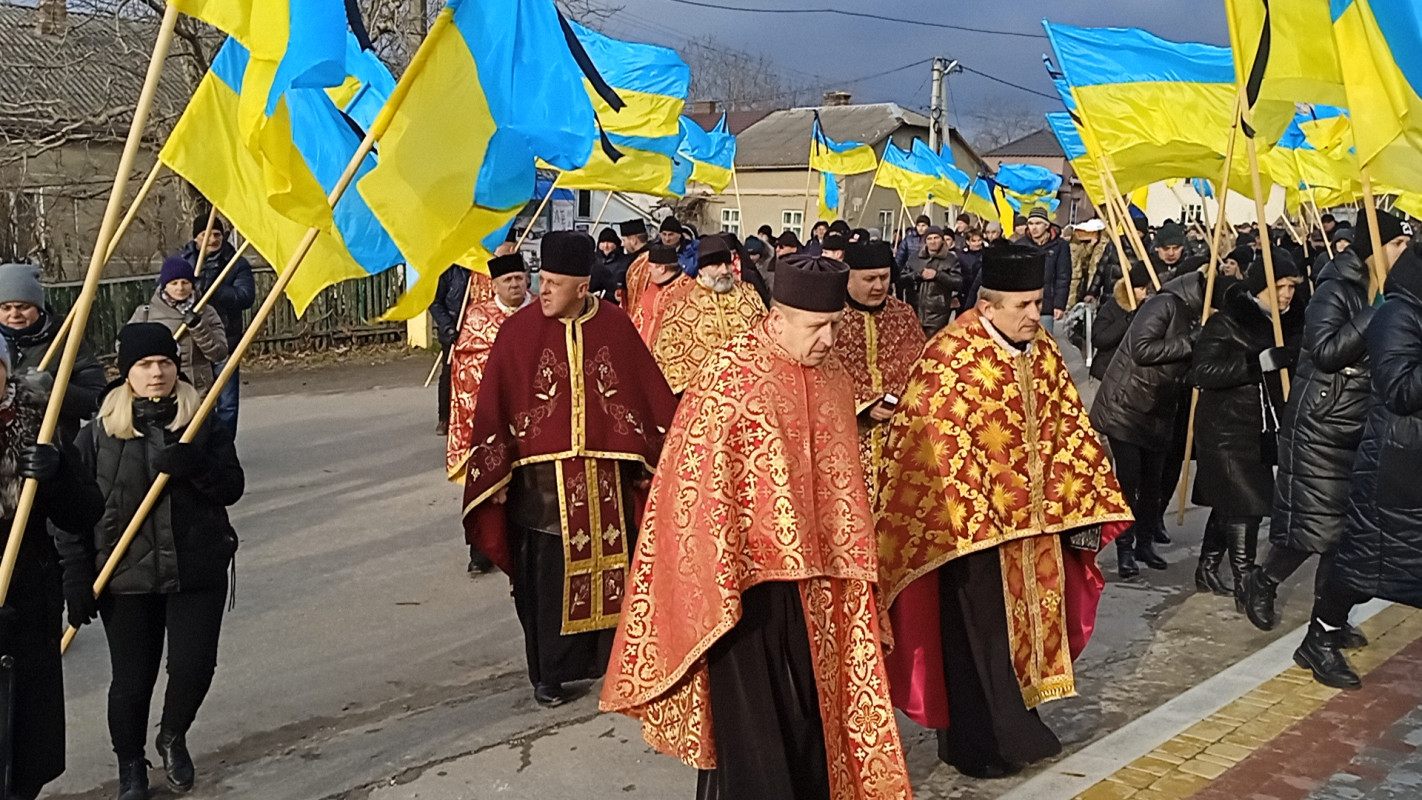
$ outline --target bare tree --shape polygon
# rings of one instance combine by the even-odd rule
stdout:
[[[790,85],[767,54],[739,50],[712,36],[708,35],[682,43],[677,50],[691,68],[691,98],[716,100],[734,109],[782,108],[815,97],[815,88]]]
[[[991,108],[983,108],[967,114],[967,123],[964,127],[966,136],[977,152],[984,153],[1044,128],[1045,124],[1042,114],[1020,103],[996,100]]]

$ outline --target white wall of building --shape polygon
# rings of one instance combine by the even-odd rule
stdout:
[[[1152,225],[1158,226],[1168,219],[1181,220],[1182,211],[1189,210],[1190,215],[1198,215],[1203,209],[1209,222],[1213,224],[1218,217],[1220,204],[1216,198],[1202,198],[1186,180],[1176,184],[1173,189],[1164,182],[1150,185],[1145,211]],[[1228,195],[1225,206],[1228,221],[1232,224],[1257,221],[1256,207],[1253,199],[1232,191]],[[1265,211],[1268,221],[1272,223],[1285,213],[1284,192],[1283,187],[1273,186]]]

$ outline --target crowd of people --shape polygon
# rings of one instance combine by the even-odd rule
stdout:
[[[641,219],[591,235],[558,231],[544,237],[536,303],[512,246],[497,259],[493,288],[513,277],[518,292],[471,306],[455,344],[450,476],[463,482],[471,574],[499,568],[510,576],[536,702],[549,707],[568,702],[571,682],[604,678],[600,707],[639,718],[648,744],[699,769],[698,798],[859,796],[908,797],[910,790],[893,709],[938,732],[939,758],[970,777],[1003,777],[1062,748],[1035,708],[1076,691],[1072,662],[1091,637],[1102,584],[1096,553],[1111,547],[1119,580],[1167,568],[1165,515],[1193,447],[1193,503],[1210,509],[1195,575],[1198,590],[1232,598],[1242,618],[1266,631],[1278,624],[1277,587],[1313,555],[1319,555],[1310,627],[1294,658],[1326,686],[1358,688],[1344,651],[1367,644],[1347,613],[1370,597],[1418,604],[1422,533],[1407,512],[1422,505],[1406,477],[1422,434],[1421,268],[1406,221],[1379,210],[1377,254],[1371,229],[1323,218],[1324,232],[1295,243],[1286,231],[1238,226],[1214,260],[1204,226],[1133,219],[1141,246],[1108,243],[1106,225],[1095,218],[1063,230],[1038,208],[1005,235],[1001,225],[963,213],[946,229],[921,216],[895,243],[840,221],[816,224],[803,242],[796,231],[700,235],[668,217],[652,242]],[[1072,342],[1085,351],[1096,390],[1089,414],[1059,348]],[[1260,561],[1258,537],[1267,518],[1270,548]],[[469,291],[490,292],[477,274]]]
[[[1422,268],[1410,223],[1381,210],[1295,243],[1287,232],[1239,226],[1215,259],[1203,227],[1136,220],[1142,248],[1118,252],[1098,219],[1063,230],[1036,209],[1009,232],[967,213],[942,228],[923,216],[894,243],[836,220],[798,233],[698,234],[674,218],[587,233],[559,230],[542,236],[537,272],[510,241],[480,272],[449,270],[432,309],[444,354],[439,421],[450,479],[461,483],[470,573],[508,575],[535,702],[549,708],[569,702],[581,681],[603,679],[599,707],[639,719],[649,745],[698,769],[697,798],[911,797],[896,710],[937,733],[939,759],[972,778],[1001,778],[1062,750],[1037,707],[1077,693],[1074,661],[1091,638],[1104,582],[1097,554],[1114,551],[1117,580],[1167,568],[1165,515],[1190,456],[1196,463],[1192,502],[1210,509],[1194,577],[1201,592],[1232,598],[1243,620],[1267,631],[1279,624],[1278,586],[1317,555],[1310,623],[1294,659],[1328,687],[1359,688],[1345,651],[1368,644],[1348,613],[1372,597],[1422,606],[1422,494],[1410,480],[1422,460]],[[0,612],[0,654],[14,659],[10,797],[34,798],[65,766],[60,628],[102,620],[112,658],[107,717],[124,800],[148,797],[147,720],[166,643],[168,682],[154,744],[169,786],[186,792],[198,778],[185,738],[211,685],[238,537],[226,513],[245,489],[236,449],[236,381],[215,385],[255,295],[251,272],[212,221],[199,219],[188,247],[165,262],[151,298],[119,333],[116,377],[81,346],[53,445],[36,442],[57,365],[45,359],[60,330],[33,265],[0,265],[0,512],[8,529],[26,479],[40,484],[9,597]],[[95,583],[159,473],[171,478],[96,599]],[[1088,411],[1061,348],[1083,347],[1097,389]],[[216,390],[218,414],[185,436],[204,395]],[[1089,337],[1077,308],[1095,309]]]

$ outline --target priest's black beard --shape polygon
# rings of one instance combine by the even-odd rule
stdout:
[[[869,313],[874,313],[882,310],[887,305],[887,298],[882,302],[876,306],[871,306],[859,303],[851,297],[847,297],[848,305],[852,308],[859,311]]]

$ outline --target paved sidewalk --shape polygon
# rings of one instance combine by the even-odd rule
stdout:
[[[1365,681],[1362,691],[1343,692],[1317,684],[1305,670],[1289,667],[1080,793],[1076,800],[1397,800],[1422,797],[1422,688],[1422,612],[1390,605],[1362,625],[1372,644],[1348,656]]]

